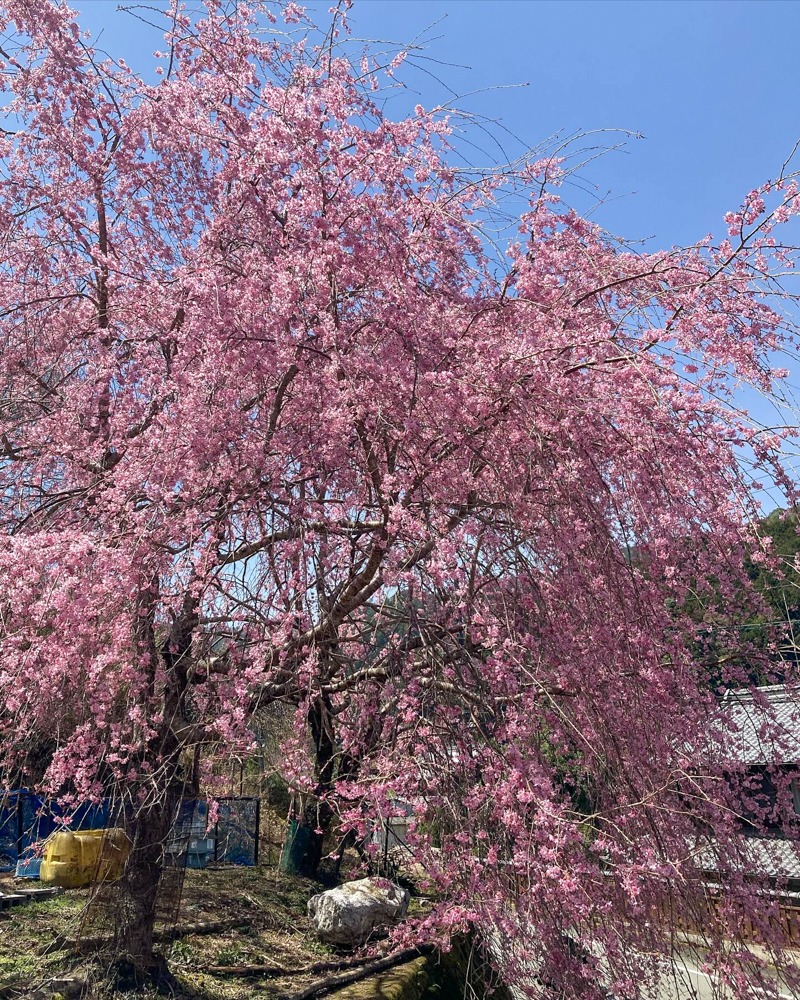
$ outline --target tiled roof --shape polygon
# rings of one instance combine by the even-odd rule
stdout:
[[[785,878],[800,882],[800,843],[780,838],[749,837],[741,836],[737,845],[729,845],[724,860],[719,859],[718,852],[712,845],[699,852],[697,859],[700,868],[708,872],[719,873],[721,868],[726,871],[739,870],[774,878]]]
[[[775,685],[751,690],[747,689],[729,692],[723,700],[724,715],[731,721],[726,726],[725,742],[728,752],[734,761],[752,765],[774,763],[800,764],[800,689],[796,686]]]

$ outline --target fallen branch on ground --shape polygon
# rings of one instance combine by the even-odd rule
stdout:
[[[374,955],[365,957],[345,959],[344,960],[319,962],[302,968],[288,968],[278,965],[262,965],[233,966],[219,965],[207,966],[204,971],[213,974],[227,974],[237,976],[271,976],[278,977],[292,975],[303,975],[337,971],[362,965],[374,959]]]
[[[180,924],[168,929],[156,932],[154,936],[154,941],[159,942],[171,941],[176,939],[194,934],[211,934],[218,933],[244,926],[250,926],[254,922],[252,917],[213,921],[203,921],[192,923]]]
[[[252,924],[252,918],[240,918],[217,921],[204,921],[182,924],[153,933],[154,942],[167,942],[191,935],[222,933],[235,928]],[[102,936],[78,938],[59,935],[36,953],[45,955],[64,950],[84,951],[100,948],[113,942],[113,936]]]

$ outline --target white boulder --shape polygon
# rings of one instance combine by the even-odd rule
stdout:
[[[376,928],[392,924],[405,915],[410,899],[408,891],[385,879],[366,878],[345,884],[314,896],[308,901],[307,912],[315,932],[321,940],[331,944],[355,946],[363,943]]]

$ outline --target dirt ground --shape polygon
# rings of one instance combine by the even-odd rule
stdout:
[[[245,976],[210,970],[210,966],[277,965],[296,971],[336,957],[333,951],[315,939],[307,926],[306,903],[310,897],[326,888],[317,881],[281,874],[273,864],[250,868],[216,864],[203,871],[187,871],[178,924],[240,920],[241,926],[219,933],[191,934],[158,946],[175,978],[171,995],[202,1000],[236,1000],[257,995],[268,1000],[288,995],[320,978],[320,972],[274,977]],[[108,977],[107,966],[98,955],[81,956],[70,950],[41,954],[57,935],[76,939],[89,895],[88,889],[67,890],[63,895],[0,911],[0,998],[45,997],[70,989],[57,981],[70,976],[88,983],[82,995],[87,998],[145,996]],[[0,892],[9,893],[24,881],[0,874]]]

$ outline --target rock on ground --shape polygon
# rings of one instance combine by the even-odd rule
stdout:
[[[356,946],[363,943],[376,928],[392,924],[403,917],[407,910],[410,898],[408,891],[385,879],[367,878],[345,884],[312,897],[307,903],[307,912],[316,933],[321,940],[331,944]]]

